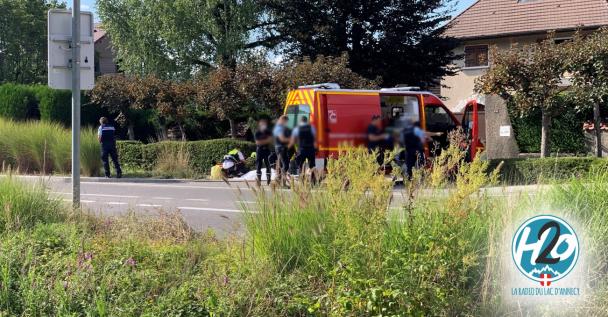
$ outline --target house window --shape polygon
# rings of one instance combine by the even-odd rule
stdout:
[[[465,68],[478,67],[488,67],[488,45],[474,45],[472,46],[465,46]]]

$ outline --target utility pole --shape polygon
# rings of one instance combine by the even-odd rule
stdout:
[[[81,45],[80,32],[80,0],[73,0],[72,13],[72,37],[71,41],[72,57],[71,69],[72,73],[72,200],[74,209],[80,208],[80,140],[81,104],[80,81],[80,49]]]

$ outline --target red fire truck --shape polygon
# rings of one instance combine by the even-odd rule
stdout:
[[[438,97],[429,92],[421,91],[415,87],[388,88],[377,90],[359,90],[341,89],[339,85],[331,83],[298,87],[288,93],[285,109],[285,113],[289,119],[289,125],[292,129],[299,121],[300,117],[307,116],[317,131],[317,140],[319,148],[317,155],[317,166],[323,166],[326,158],[337,155],[340,145],[359,146],[367,144],[367,128],[371,121],[372,116],[379,115],[387,132],[391,132],[398,120],[404,116],[411,120],[420,122],[422,128],[430,132],[444,132],[441,136],[433,137],[433,141],[441,147],[448,146],[447,133],[460,125],[460,121],[456,117],[443,103]],[[470,131],[479,129],[476,112],[479,108],[475,106],[465,113],[471,115],[471,124],[466,124]],[[476,141],[471,143],[472,158],[483,145],[477,140],[478,134],[469,133]],[[428,144],[426,146],[427,155],[434,155]]]

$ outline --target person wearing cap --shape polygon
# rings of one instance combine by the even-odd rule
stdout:
[[[389,134],[385,133],[383,129],[382,124],[381,118],[378,114],[371,117],[371,122],[368,127],[367,130],[368,150],[371,152],[377,151],[377,160],[378,164],[382,166],[384,163],[384,152],[383,154],[385,144],[390,138]]]

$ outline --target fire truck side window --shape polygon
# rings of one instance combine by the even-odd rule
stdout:
[[[452,118],[443,107],[434,105],[427,105],[425,108],[426,126],[427,130],[433,132],[448,132],[454,129],[456,125]]]
[[[383,95],[381,98],[381,105],[382,115],[383,119],[390,123],[388,125],[392,125],[402,117],[406,117],[411,120],[415,121],[419,121],[419,107],[418,98],[415,96],[413,96]]]
[[[311,113],[310,108],[308,105],[292,105],[294,106],[289,106],[287,109],[286,114],[288,118],[288,122],[287,126],[291,129],[292,129],[297,126],[299,121],[301,117],[305,117],[309,118]]]

